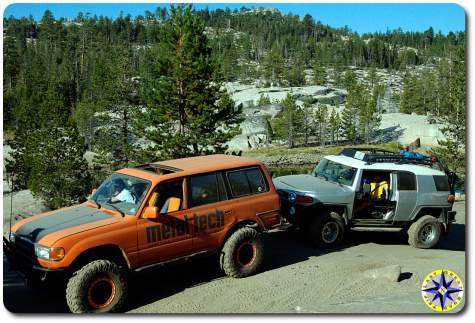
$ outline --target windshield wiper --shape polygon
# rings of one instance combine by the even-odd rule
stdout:
[[[321,176],[322,177],[327,181],[328,181],[328,177],[321,173],[316,173],[317,176]]]
[[[117,207],[114,205],[110,203],[105,203],[108,205],[109,205],[119,212],[122,216],[123,217],[125,217],[125,213]]]
[[[100,209],[102,206],[99,202],[91,198],[91,199],[88,200],[91,201],[96,204],[98,209]]]

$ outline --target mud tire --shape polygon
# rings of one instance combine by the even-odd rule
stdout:
[[[330,212],[326,213],[321,213],[316,216],[308,222],[305,234],[305,238],[308,243],[315,247],[321,247],[319,248],[329,249],[333,248],[338,245],[342,241],[344,234],[345,227],[341,216],[334,212]]]
[[[227,240],[224,245],[220,254],[220,262],[221,268],[227,276],[235,278],[242,278],[250,276],[258,272],[263,262],[264,250],[260,235],[255,229],[247,227],[243,227],[234,232]]]
[[[124,304],[127,292],[127,281],[125,272],[114,263],[107,260],[96,260],[87,264],[73,274],[69,280],[66,289],[66,300],[69,308],[72,313],[97,313],[118,312]],[[110,295],[104,303],[94,303],[92,293],[100,282],[103,285],[102,290],[107,289],[109,284],[111,290]]]
[[[430,215],[426,215],[419,218],[416,222],[412,223],[407,232],[408,236],[408,243],[412,246],[416,248],[425,249],[433,248],[439,241],[441,236],[442,231],[442,227],[436,218]]]

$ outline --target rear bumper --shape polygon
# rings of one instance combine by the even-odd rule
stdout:
[[[456,211],[448,211],[447,214],[447,222],[450,223],[457,221],[455,219]]]
[[[451,231],[450,230],[452,223],[456,221],[455,219],[456,211],[447,211],[444,221],[445,229],[444,233],[447,234]]]

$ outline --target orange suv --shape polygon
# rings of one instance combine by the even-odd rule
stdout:
[[[66,295],[67,303],[71,311],[76,313],[118,311],[124,303],[127,290],[127,273],[201,255],[219,252],[221,269],[230,277],[245,277],[258,272],[263,260],[263,247],[259,233],[279,224],[280,220],[279,198],[266,168],[258,161],[230,155],[211,155],[158,162],[120,170],[112,174],[83,204],[38,215],[23,220],[13,225],[9,241],[4,239],[4,249],[12,269],[21,271],[31,281],[46,280],[59,274],[67,279]]]

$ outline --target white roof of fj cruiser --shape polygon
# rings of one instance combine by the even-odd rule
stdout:
[[[389,162],[382,162],[368,163],[364,161],[359,160],[355,158],[349,157],[342,155],[330,155],[325,157],[326,159],[352,167],[359,169],[378,170],[410,171],[416,175],[445,175],[445,173],[439,170],[425,166],[410,164],[399,163]]]

